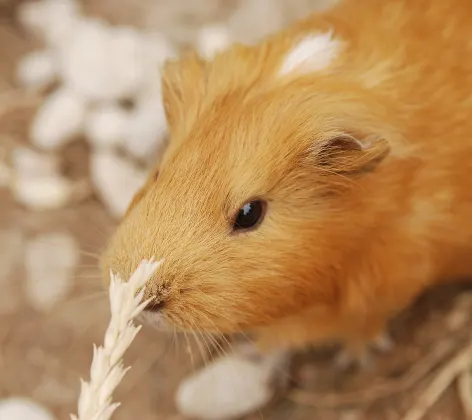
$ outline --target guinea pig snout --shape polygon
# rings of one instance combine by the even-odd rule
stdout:
[[[147,283],[144,294],[143,300],[150,300],[144,309],[144,313],[160,313],[165,308],[171,297],[171,291],[168,285],[161,284],[157,279],[153,279],[155,280]]]
[[[161,290],[157,292],[149,293],[149,287],[148,290],[148,300],[150,298],[149,302],[141,313],[139,319],[146,325],[148,325],[160,331],[167,331],[170,329],[170,325],[165,314],[165,309],[168,302],[168,297],[165,292]],[[146,300],[146,293],[144,298]]]
[[[148,303],[146,307],[144,309],[145,312],[154,313],[159,313],[165,306],[165,302],[162,300],[157,302],[153,300],[152,301]]]

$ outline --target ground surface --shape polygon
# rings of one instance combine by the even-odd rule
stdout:
[[[98,279],[99,275],[95,258],[115,224],[96,200],[91,199],[77,207],[43,214],[31,213],[16,205],[7,192],[0,190],[0,274],[3,278],[0,303],[0,398],[15,395],[28,396],[46,405],[61,419],[67,419],[70,412],[74,412],[80,376],[88,377],[92,343],[101,341],[107,320],[107,304]],[[469,292],[452,287],[428,294],[413,308],[393,323],[392,330],[398,347],[390,354],[379,358],[373,371],[360,374],[335,375],[331,368],[331,352],[307,353],[298,357],[292,375],[297,387],[312,391],[311,402],[316,408],[294,403],[288,398],[282,398],[253,418],[304,420],[320,418],[324,420],[399,419],[430,380],[429,376],[415,370],[436,353],[441,353],[429,364],[435,368],[467,341],[471,300]],[[189,354],[186,340],[160,335],[149,329],[144,329],[130,350],[125,361],[134,367],[118,390],[117,398],[123,403],[115,418],[119,420],[137,419],[178,419],[173,403],[173,394],[180,379],[201,363],[198,347],[191,343],[193,357]],[[67,232],[78,240],[83,251],[72,293],[50,313],[37,313],[30,306],[24,295],[25,270],[22,264],[25,240],[47,232]],[[11,13],[13,1],[2,1],[0,7],[0,95],[12,89],[12,73],[16,59],[33,45],[16,26]],[[225,2],[225,8],[217,1],[181,0],[180,10],[169,11],[170,16],[179,19],[172,30],[175,38],[187,38],[195,26],[226,15],[234,2]],[[130,0],[88,0],[90,11],[108,16],[115,22],[143,23],[143,12]],[[25,141],[25,123],[29,113],[13,113],[0,115],[0,151],[5,152],[13,145]],[[455,388],[451,387],[429,412],[429,419],[459,419],[463,416]],[[68,152],[71,172],[85,173],[85,148],[75,145]],[[341,405],[343,394],[357,392],[346,407]],[[168,23],[164,13],[152,24],[164,26]],[[377,392],[385,392],[386,398],[369,401]],[[410,371],[413,376],[409,384],[404,378]],[[154,4],[167,3],[163,0]]]

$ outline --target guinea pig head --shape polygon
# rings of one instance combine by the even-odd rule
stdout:
[[[159,311],[168,323],[181,329],[232,333],[266,325],[300,310],[309,305],[336,306],[343,291],[338,272],[354,241],[362,236],[362,218],[353,223],[356,212],[362,213],[362,189],[367,187],[390,149],[376,118],[366,110],[361,92],[350,86],[343,86],[328,76],[276,77],[277,60],[256,50],[237,47],[209,62],[191,57],[169,65],[164,75],[163,88],[171,138],[169,146],[162,160],[133,202],[104,253],[102,263],[106,273],[110,269],[127,278],[143,259],[165,260],[146,288],[146,297],[152,299],[148,310]]]

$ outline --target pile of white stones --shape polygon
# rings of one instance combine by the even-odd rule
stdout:
[[[148,170],[162,151],[166,143],[167,125],[162,101],[160,70],[165,61],[176,56],[178,50],[161,33],[141,30],[132,27],[114,26],[102,20],[85,16],[76,0],[41,0],[22,4],[18,11],[18,19],[23,28],[42,42],[43,48],[25,55],[18,64],[17,81],[22,91],[31,91],[45,96],[29,127],[29,140],[32,147],[20,147],[12,153],[10,167],[3,165],[0,169],[0,184],[10,186],[15,199],[31,210],[49,210],[63,207],[86,196],[93,188],[113,217],[119,218],[123,215],[134,193],[144,182]],[[72,182],[61,173],[61,151],[68,143],[81,138],[88,142],[90,147],[90,179]],[[203,29],[196,43],[204,55],[208,56],[229,44],[229,37],[223,26],[216,25]]]

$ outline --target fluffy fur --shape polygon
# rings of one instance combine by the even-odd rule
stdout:
[[[136,197],[103,256],[103,266],[127,278],[142,258],[166,258],[158,274],[148,285],[147,294],[164,303],[162,313],[168,321],[179,328],[232,333],[240,331],[256,332],[261,347],[298,346],[325,340],[340,340],[353,347],[361,346],[381,332],[387,320],[430,286],[444,280],[472,275],[472,54],[472,8],[468,0],[434,2],[423,0],[346,0],[327,13],[312,16],[252,47],[235,46],[208,62],[192,54],[166,66],[163,83],[165,104],[171,135],[170,145],[159,167]],[[341,48],[322,66],[294,66],[290,72],[280,72],[286,59],[307,36],[330,33]],[[266,218],[256,231],[238,234],[231,233],[231,222],[240,207],[255,197],[269,201]]]

